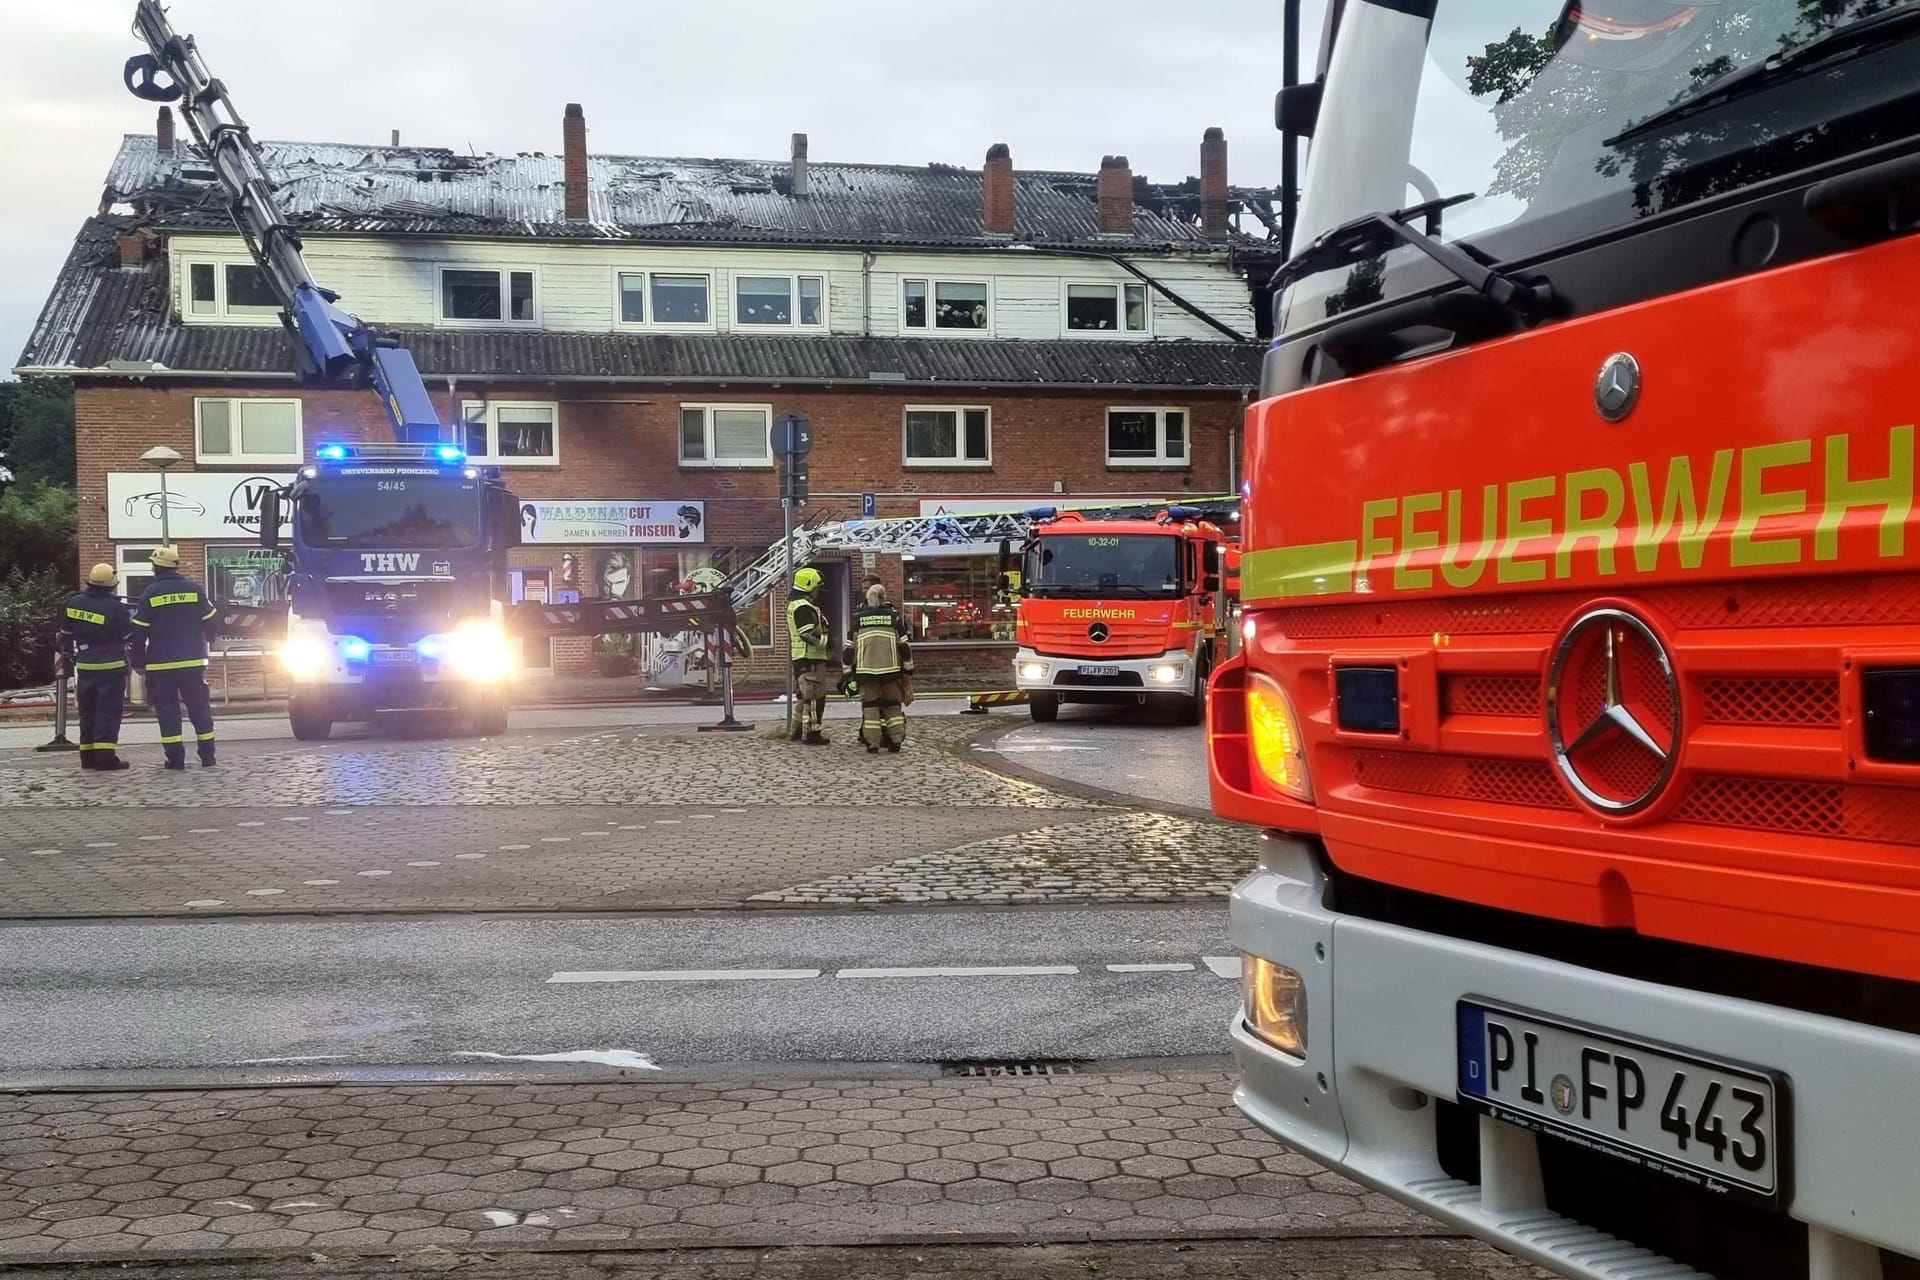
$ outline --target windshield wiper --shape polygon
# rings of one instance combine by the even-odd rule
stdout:
[[[1920,3],[1910,3],[1834,28],[1788,50],[1742,66],[1702,86],[1688,96],[1657,111],[1602,142],[1609,148],[1646,135],[1677,121],[1803,75],[1831,57],[1875,43],[1906,38],[1920,28]]]
[[[1424,202],[1391,213],[1374,211],[1328,231],[1277,270],[1270,284],[1276,292],[1307,276],[1353,264],[1402,244],[1413,246],[1471,288],[1498,305],[1530,319],[1544,315],[1552,301],[1551,286],[1544,282],[1524,283],[1498,271],[1459,248],[1433,239],[1439,234],[1442,211],[1475,198],[1472,192]],[[1406,225],[1415,218],[1425,219],[1425,233]]]

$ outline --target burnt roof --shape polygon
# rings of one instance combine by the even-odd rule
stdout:
[[[1103,234],[1099,229],[1095,174],[1015,170],[1015,234],[991,235],[982,228],[982,173],[976,168],[808,162],[808,195],[791,195],[789,161],[589,155],[589,217],[575,222],[565,219],[561,156],[543,153],[464,155],[441,148],[264,141],[260,147],[290,220],[303,231],[318,233],[733,243],[929,246],[1002,245],[1203,248],[1213,242],[1197,226],[1197,179],[1164,186],[1136,177],[1132,234]],[[185,138],[163,153],[151,135],[126,135],[107,179],[106,203],[127,203],[156,226],[229,230],[225,200],[203,153]],[[1236,193],[1256,204],[1265,193]]]
[[[1200,341],[950,340],[840,336],[684,335],[382,329],[409,349],[425,376],[592,379],[1007,386],[1212,388],[1236,390],[1257,384],[1263,347],[1252,343]],[[134,217],[102,214],[85,223],[19,362],[20,370],[96,371],[103,376],[288,374],[296,367],[289,337],[279,327],[187,325],[174,316],[164,256],[133,266],[119,265],[118,240],[137,228]]]

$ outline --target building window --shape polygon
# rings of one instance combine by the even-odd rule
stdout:
[[[196,461],[208,464],[300,463],[302,459],[301,401],[293,399],[236,398],[232,399],[195,399]]]
[[[535,276],[531,270],[442,267],[440,271],[440,314],[443,321],[457,323],[537,324]]]
[[[484,464],[533,466],[558,465],[557,432],[558,405],[551,403],[489,402],[463,402],[461,409],[467,454],[471,461]]]
[[[683,404],[681,410],[680,455],[682,466],[723,467],[766,467],[772,465],[770,446],[771,405]]]
[[[735,321],[740,326],[763,327],[819,327],[824,325],[824,278],[816,275],[786,276],[736,275],[734,279]]]
[[[288,602],[289,597],[289,574],[281,552],[268,550],[257,545],[209,545],[205,551],[207,584],[214,599],[223,603],[253,606]]]
[[[903,327],[910,330],[959,330],[984,332],[989,329],[990,316],[989,289],[985,281],[953,281],[952,280],[903,279],[902,313]]]
[[[623,324],[640,324],[645,322],[647,313],[646,302],[646,277],[644,273],[633,273],[623,272],[618,274],[618,285],[620,317]]]
[[[712,324],[710,304],[711,283],[708,275],[654,273],[650,277],[651,286],[650,297],[653,323],[658,325],[691,326],[706,326]]]
[[[119,592],[124,598],[132,599],[139,593],[132,585],[133,581],[149,579],[153,576],[153,566],[149,557],[159,544],[115,544],[115,560],[123,584]]]
[[[191,262],[187,264],[188,310],[190,315],[209,318],[277,317],[282,309],[260,269],[249,263]]]
[[[985,407],[951,406],[907,406],[904,416],[904,457],[907,465],[948,466],[985,466],[991,463],[990,410]]]
[[[1000,571],[996,556],[920,556],[904,562],[905,577],[902,612],[910,626],[915,644],[960,641],[1013,641],[1013,610],[997,604],[996,593]]]
[[[1148,329],[1148,306],[1147,289],[1144,284],[1109,284],[1067,283],[1065,298],[1066,329],[1071,333],[1144,334]]]
[[[1179,408],[1114,407],[1108,409],[1106,421],[1106,455],[1108,464],[1118,466],[1185,466],[1191,461],[1187,411]]]

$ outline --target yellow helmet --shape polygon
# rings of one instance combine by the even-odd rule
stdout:
[[[822,585],[822,575],[815,569],[808,567],[798,570],[794,576],[793,585],[796,590],[803,593],[811,593]]]
[[[152,564],[159,567],[178,568],[180,561],[179,553],[176,548],[170,545],[164,545],[154,549],[149,557]]]
[[[89,585],[110,587],[118,585],[119,577],[114,567],[107,563],[96,563],[91,569],[88,578]]]

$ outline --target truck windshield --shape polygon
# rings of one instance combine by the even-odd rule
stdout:
[[[472,477],[431,473],[342,476],[323,476],[307,481],[297,503],[296,534],[299,543],[316,548],[365,549],[388,548],[459,548],[473,546],[479,538],[482,481]]]
[[[1046,535],[1028,552],[1023,583],[1027,594],[1088,596],[1111,595],[1174,595],[1180,591],[1179,540],[1171,536],[1136,534]]]
[[[1920,26],[1917,0],[1613,1],[1590,9],[1578,0],[1440,0],[1430,25],[1412,6],[1364,2],[1344,4],[1328,63],[1326,88],[1308,158],[1296,247],[1360,216],[1468,193],[1475,197],[1445,210],[1440,239],[1471,241],[1498,262],[1522,259],[1685,206],[1920,133]],[[1281,301],[1281,330],[1311,327],[1347,310],[1436,284],[1446,278],[1412,248],[1301,278]]]

